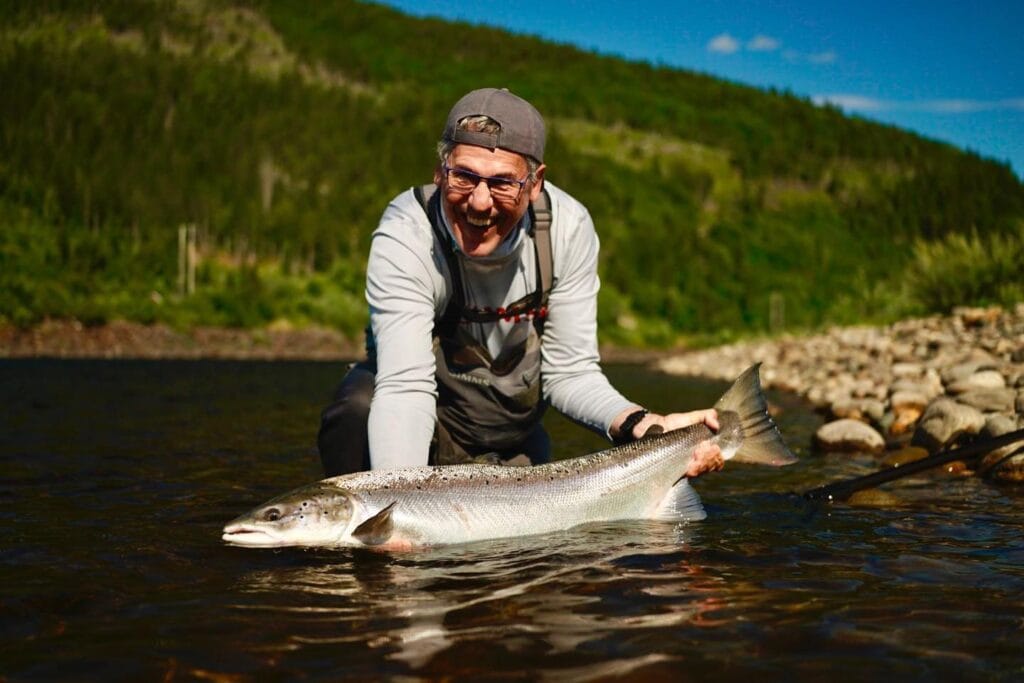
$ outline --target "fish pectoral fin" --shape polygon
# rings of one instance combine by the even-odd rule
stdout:
[[[696,491],[690,484],[688,478],[684,477],[677,481],[664,497],[652,516],[653,519],[675,522],[684,521],[697,521],[705,519],[707,515],[705,511],[700,498]]]
[[[363,522],[352,532],[352,536],[366,545],[380,545],[388,541],[392,535],[393,531],[392,513],[395,503],[393,502]]]

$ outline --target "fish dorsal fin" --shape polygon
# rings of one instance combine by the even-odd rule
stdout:
[[[363,522],[353,531],[352,536],[366,545],[380,545],[389,540],[393,532],[393,524],[391,516],[395,503],[393,502]]]

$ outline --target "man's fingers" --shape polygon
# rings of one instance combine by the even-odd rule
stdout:
[[[697,424],[705,424],[713,431],[718,431],[720,427],[718,419],[717,412],[713,409],[708,409],[679,413],[672,413],[661,418],[664,423],[666,431],[684,428]]]
[[[691,461],[687,471],[687,477],[697,477],[707,472],[723,470],[724,462],[720,447],[716,444],[710,441],[704,441],[696,446],[693,451]]]

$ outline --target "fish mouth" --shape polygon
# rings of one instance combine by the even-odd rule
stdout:
[[[243,525],[227,525],[222,532],[222,540],[233,545],[248,547],[276,547],[282,545],[282,542],[263,530],[254,527]]]

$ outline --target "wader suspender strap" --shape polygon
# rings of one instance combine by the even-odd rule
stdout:
[[[414,194],[428,217],[436,237],[443,246],[445,259],[452,277],[453,293],[448,305],[438,323],[441,329],[453,330],[463,316],[465,299],[460,269],[451,236],[444,228],[440,213],[440,201],[436,185],[432,183],[414,187]],[[538,286],[533,299],[534,308],[539,309],[546,305],[547,295],[553,285],[553,259],[550,236],[552,217],[547,189],[528,207],[531,215],[531,235],[534,239]],[[496,312],[485,320],[473,315],[474,322],[494,322],[502,317]]]
[[[455,329],[461,315],[462,303],[465,301],[460,268],[455,253],[455,249],[451,237],[442,225],[439,196],[436,192],[437,187],[433,183],[414,187],[414,194],[427,216],[436,238],[442,246],[443,252],[451,277],[453,291],[448,304],[437,324],[440,329],[451,331]]]
[[[552,214],[550,206],[550,198],[545,188],[535,201],[530,204],[532,235],[534,239],[536,254],[536,260],[538,267],[539,297],[535,304],[538,307],[546,305],[546,293],[550,291],[553,283],[553,257],[551,247],[550,229],[552,222]]]

